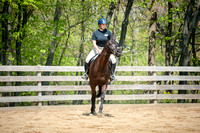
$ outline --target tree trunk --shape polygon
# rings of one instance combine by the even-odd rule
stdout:
[[[86,24],[85,26],[84,21],[82,18],[81,29],[81,43],[79,49],[79,55],[78,59],[77,66],[83,66],[84,62],[84,58],[83,60],[84,54],[84,42],[85,38],[84,40],[85,36],[85,30]],[[79,101],[74,100],[73,103],[74,104],[80,104],[84,101],[82,100],[77,100]],[[75,91],[75,94],[86,94],[86,91]],[[84,0],[82,0],[82,11],[86,10],[85,9],[84,2]],[[78,84],[78,82],[74,83],[77,85],[79,84],[80,85],[82,85],[82,84],[81,80]],[[78,76],[78,72],[76,72],[76,76]],[[81,74],[82,76],[82,73]]]
[[[21,59],[21,48],[22,42],[25,36],[25,29],[24,29],[26,24],[28,21],[28,19],[33,12],[33,10],[31,10],[28,12],[27,6],[21,6],[21,3],[18,3],[19,10],[18,14],[18,18],[17,31],[18,32],[22,31],[22,35],[21,33],[17,39],[16,44],[16,61],[17,63],[15,64],[20,65],[22,64]]]
[[[133,0],[128,0],[128,2],[126,6],[126,9],[123,22],[122,23],[122,27],[120,39],[119,44],[120,48],[121,46],[123,51],[125,40],[127,29],[127,28],[129,21],[129,15],[133,4]]]
[[[132,42],[131,40],[132,43],[130,51],[131,51],[131,57],[130,55],[131,59],[131,65],[132,67],[135,62],[135,59],[132,57],[137,56],[137,54],[135,48],[137,44],[135,43],[134,36],[134,28],[136,17],[135,19],[133,14],[130,14],[134,17],[132,18],[133,20],[133,25],[129,24],[131,25],[129,25],[131,29],[131,36]],[[132,76],[134,76],[134,72],[132,70]]]
[[[3,47],[1,51],[0,50],[1,54],[1,59],[2,65],[6,65],[6,59],[7,61],[6,57],[6,54],[8,46],[7,41],[8,43],[8,17],[7,17],[9,13],[8,12],[9,6],[9,2],[7,1],[5,1],[3,6],[2,19],[3,17],[2,26],[2,41]]]
[[[28,20],[28,19],[31,15],[33,13],[33,9],[32,9],[28,11],[27,6],[22,6],[21,3],[18,3],[19,10],[18,15],[17,31],[18,32],[22,31],[22,34],[19,35],[16,41],[16,64],[18,65],[22,65],[21,56],[21,48],[22,42],[25,36],[25,25],[27,24]],[[17,76],[22,76],[22,72],[17,72]],[[20,86],[21,82],[16,82],[16,86]],[[16,96],[18,96],[18,93],[15,93]]]
[[[51,66],[53,62],[53,59],[56,48],[55,45],[56,41],[55,37],[57,36],[58,32],[58,22],[60,18],[61,14],[61,6],[60,4],[61,0],[57,0],[56,8],[54,16],[54,22],[53,26],[54,28],[52,32],[52,39],[50,43],[49,52],[46,64],[46,66]]]
[[[166,44],[165,59],[165,66],[169,66],[171,65],[170,61],[171,63],[171,43],[172,27],[172,8],[173,6],[171,1],[168,1],[168,26],[166,36]],[[165,72],[165,75],[169,75],[171,73],[169,72]],[[171,82],[167,81],[164,83],[169,85],[170,83]],[[171,90],[167,90],[167,92],[173,93],[172,92]]]
[[[149,34],[149,46],[148,61],[148,65],[150,66],[154,66],[155,64],[155,46],[156,36],[155,38],[156,29],[157,13],[157,5],[153,5],[154,4],[154,0],[152,1],[152,7],[151,11],[152,13],[150,19]],[[152,75],[151,72],[150,75]]]
[[[197,66],[197,61],[195,60],[199,60],[197,58],[195,44],[195,33],[196,29],[193,33],[192,31],[192,52],[193,58],[192,63],[193,61],[193,66]],[[198,90],[192,90],[192,94],[195,94],[197,92],[198,95]],[[192,99],[191,103],[192,102],[193,103],[197,103],[197,99]],[[195,86],[196,85],[199,85],[199,82],[198,81],[194,81]],[[198,73],[196,72],[193,74],[196,76],[198,76]]]
[[[166,35],[167,33],[166,38],[167,36],[166,41],[166,45],[165,60],[165,66],[170,66],[171,58],[171,54],[170,56],[171,50],[170,49],[171,45],[171,41],[172,29],[172,6],[173,8],[172,2],[168,2],[168,26],[167,31]]]
[[[5,1],[3,6],[2,19],[2,28],[1,26],[2,32],[2,46],[0,46],[0,58],[2,65],[7,65],[7,57],[6,55],[8,47],[8,34],[9,36],[8,31],[8,19],[9,11],[8,13],[9,7],[9,2],[7,1]],[[2,103],[1,106],[10,106],[10,103]],[[7,75],[7,73],[5,72],[0,72],[0,76]],[[3,93],[2,96],[9,96],[9,93]],[[1,82],[1,85],[6,86],[7,82],[3,82],[2,84]]]
[[[176,48],[176,42],[177,44],[179,40],[180,40],[182,39],[178,36],[180,35],[176,35],[176,37],[174,41],[174,43],[172,47],[173,47],[172,50],[173,56],[172,57],[173,61],[172,59],[172,65],[170,66],[175,66],[175,65],[178,61],[180,54],[180,50],[181,52],[180,47],[177,51]],[[182,28],[183,24],[184,23],[181,23],[178,31],[179,32],[181,33]]]
[[[118,0],[118,4],[115,9],[114,14],[113,27],[113,33],[112,31],[113,35],[113,39],[116,40],[116,27],[118,20],[118,16],[119,10],[120,0]]]
[[[194,16],[192,16],[193,12],[193,8],[195,4],[195,0],[191,0],[189,5],[188,6],[188,7],[184,21],[184,27],[183,31],[182,42],[180,43],[181,55],[179,63],[179,66],[187,66],[189,63],[191,59],[191,57],[189,51],[189,44],[191,40],[191,35],[193,31],[194,33],[198,23],[198,18],[200,14],[200,0],[198,2],[198,6],[194,14]],[[179,89],[178,94],[186,94],[187,91],[185,90],[180,90]],[[188,75],[188,73],[186,72],[180,72],[180,75]],[[187,84],[187,81],[180,81],[179,84]],[[178,103],[183,102],[185,102],[185,100],[180,100],[179,98]],[[190,26],[190,22],[192,21],[191,26]],[[189,25],[190,27],[190,31],[189,29]]]
[[[198,7],[195,13],[195,17],[194,18],[198,16],[198,18],[196,22],[191,25],[195,25],[193,26],[192,27],[192,36],[191,34],[192,38],[192,52],[193,58],[192,63],[193,61],[193,66],[197,66],[198,62],[198,59],[196,53],[195,42],[195,38],[196,26],[199,20],[200,20],[199,9],[200,9],[199,6],[200,4],[198,4]],[[197,99],[192,99],[191,103],[192,102],[193,103],[197,103]],[[199,90],[195,90],[191,92],[194,94],[197,93],[197,95]],[[194,81],[195,85],[199,85],[199,82],[198,81]],[[195,76],[198,76],[198,74],[199,73],[195,72]]]
[[[70,37],[70,31],[69,29],[68,34],[65,44],[65,47],[63,49],[60,57],[58,66],[62,65],[61,64],[62,59],[66,50],[68,45],[68,41]]]
[[[21,42],[22,44],[21,36],[22,38],[21,34],[20,34],[17,39],[16,42],[16,63],[17,65],[21,65]],[[18,10],[19,8],[18,13],[18,19],[17,28],[17,32],[19,32],[21,28],[22,13],[22,9],[20,1],[18,4]],[[20,86],[21,84],[21,82],[16,82],[15,86]],[[22,72],[17,72],[17,76],[22,76]],[[19,94],[20,93],[16,92],[15,91],[14,96],[18,96]],[[17,103],[14,103],[14,106],[17,106]]]
[[[22,34],[19,35],[16,41],[16,64],[18,65],[22,65],[21,56],[21,48],[22,42],[25,36],[25,30],[24,28],[28,20],[28,19],[33,12],[33,10],[29,10],[29,13],[27,7],[28,6],[22,6],[20,2],[18,4],[19,11],[18,12],[18,16],[17,31],[18,32],[22,31]],[[17,76],[22,76],[22,72],[17,72]],[[15,82],[17,83],[14,85],[19,86],[21,85],[21,82]],[[18,96],[19,94],[20,93],[16,92],[15,91],[14,96]],[[15,103],[15,106],[17,106],[17,103]]]
[[[151,66],[155,66],[155,49],[156,37],[155,35],[156,31],[157,15],[157,5],[156,5],[154,0],[153,0],[151,4],[151,8],[152,7],[150,11],[152,12],[150,19],[149,32],[149,46],[148,61],[148,65]],[[151,76],[153,75],[153,72],[151,72],[147,73]],[[154,91],[149,91],[150,94],[154,93],[152,92]],[[153,103],[153,100],[148,101],[151,103]],[[150,82],[150,84],[153,84],[153,82]]]
[[[53,62],[54,54],[56,49],[55,45],[56,41],[55,37],[57,36],[58,32],[58,22],[60,18],[61,14],[61,5],[60,5],[62,1],[61,0],[57,0],[56,9],[55,8],[54,18],[54,22],[53,26],[54,28],[52,32],[52,40],[50,42],[49,53],[47,59],[46,66],[51,66]],[[50,74],[50,72],[44,72],[43,75],[45,76],[49,76]],[[49,85],[49,82],[42,82],[42,85]],[[44,96],[44,91],[43,94]]]
[[[114,11],[116,7],[114,3],[115,2],[111,2],[109,6],[109,9],[106,17],[107,23],[107,28],[109,28],[110,22],[112,18]],[[112,95],[112,91],[111,90],[107,90],[106,94]]]
[[[107,23],[107,28],[109,28],[110,22],[112,18],[115,7],[116,9],[114,2],[111,2],[109,8],[109,10],[106,17]]]
[[[57,0],[56,7],[54,15],[54,21],[53,25],[54,29],[52,31],[52,38],[50,42],[49,51],[47,59],[46,66],[52,66],[53,62],[54,55],[56,48],[56,39],[55,39],[58,33],[58,23],[60,19],[61,15],[61,4],[62,0]],[[44,72],[43,75],[45,76],[49,76],[50,74],[50,72]],[[42,82],[42,85],[49,85],[49,82]],[[42,91],[42,95],[46,95],[45,94],[45,92],[43,92]],[[46,93],[51,93],[52,95],[52,92],[46,92]],[[48,102],[48,106],[50,104],[49,100]]]

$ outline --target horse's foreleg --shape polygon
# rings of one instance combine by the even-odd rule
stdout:
[[[92,116],[95,112],[95,100],[96,94],[95,87],[90,88],[93,89],[91,91],[92,95],[91,102],[92,100],[91,105],[92,103],[91,110],[91,114]]]
[[[102,113],[103,107],[103,103],[105,98],[106,86],[105,84],[102,88],[101,102],[100,105],[99,109],[99,113]]]

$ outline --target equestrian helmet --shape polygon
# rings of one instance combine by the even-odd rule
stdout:
[[[98,20],[98,24],[107,24],[107,23],[106,19],[102,18]]]

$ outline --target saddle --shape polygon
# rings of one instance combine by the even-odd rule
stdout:
[[[94,57],[93,56],[89,62],[89,69],[91,65],[98,56],[99,54],[98,52]],[[112,66],[112,62],[110,58],[109,60],[109,66],[110,70]]]

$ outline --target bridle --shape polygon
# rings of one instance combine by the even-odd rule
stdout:
[[[113,49],[114,47],[112,47],[113,44],[116,45],[116,41],[115,40],[109,40],[107,44],[108,45],[109,50],[111,51],[112,54],[115,54],[115,52],[117,50]],[[112,42],[110,43],[110,42]],[[114,42],[114,43],[113,43]]]

